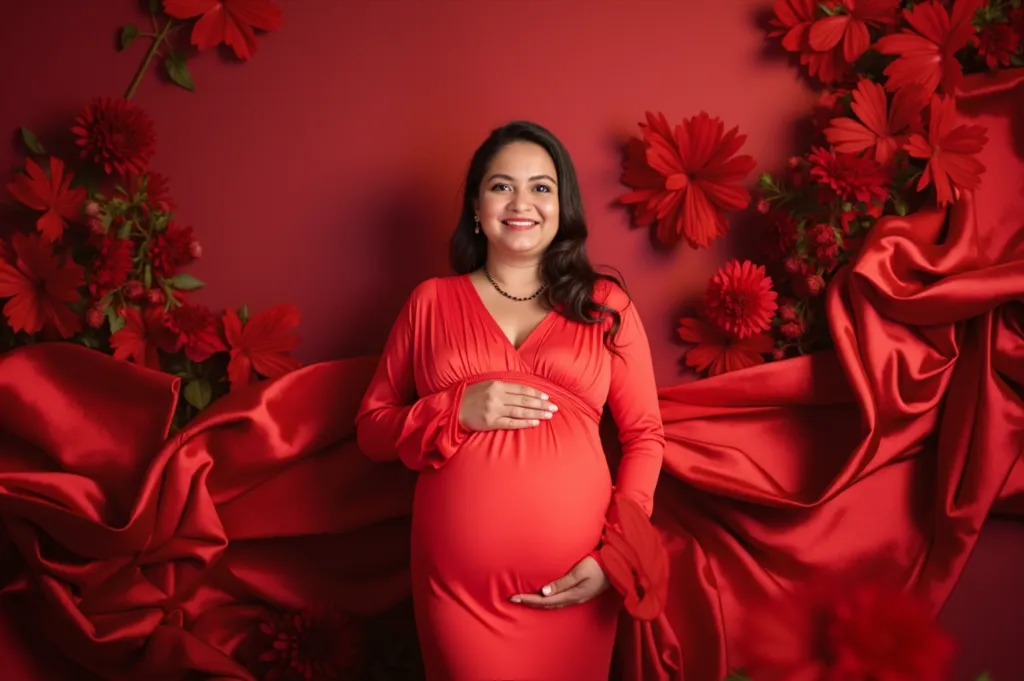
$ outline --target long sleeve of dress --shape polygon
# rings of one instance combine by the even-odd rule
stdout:
[[[368,458],[380,462],[399,460],[410,469],[419,471],[429,468],[439,468],[453,455],[468,433],[458,420],[465,383],[459,383],[443,391],[421,398],[417,396],[414,367],[417,318],[425,312],[418,303],[422,286],[410,297],[393,326],[373,377],[356,416],[357,445]]]
[[[648,340],[635,305],[629,302],[621,312],[622,320],[616,343],[617,354],[613,353],[608,405],[618,430],[622,454],[616,478],[615,495],[632,499],[650,516],[653,509],[653,499],[663,462],[664,432],[653,365]]]
[[[613,498],[601,546],[590,553],[623,597],[627,611],[639,619],[652,619],[661,611],[667,586],[667,557],[656,531],[646,522],[638,522],[645,514],[649,519],[653,510],[653,499],[663,462],[664,432],[648,340],[635,306],[628,302],[620,313],[622,318],[616,345],[617,354],[612,354],[608,405],[617,427],[622,451]],[[634,508],[636,517],[625,524],[619,514]]]

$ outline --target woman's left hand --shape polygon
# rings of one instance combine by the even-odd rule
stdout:
[[[581,604],[593,599],[609,588],[610,584],[602,569],[593,557],[587,556],[574,566],[568,574],[543,587],[540,594],[519,594],[512,597],[511,602],[537,608],[552,609]]]

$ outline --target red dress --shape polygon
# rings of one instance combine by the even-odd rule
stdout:
[[[600,282],[594,297],[622,314],[617,357],[604,346],[602,336],[607,325],[581,325],[551,311],[517,350],[485,307],[469,276],[430,279],[416,287],[396,321],[356,420],[358,441],[363,453],[377,461],[399,460],[420,473],[414,497],[411,548],[412,592],[427,678],[431,681],[606,681],[621,598],[612,588],[588,603],[550,611],[510,603],[513,594],[534,592],[563,575],[598,546],[613,492],[636,500],[649,514],[663,456],[664,436],[649,346],[636,309],[617,286]],[[545,391],[560,409],[550,420],[528,429],[470,432],[459,424],[459,404],[466,384],[489,379],[522,383]],[[614,489],[599,435],[599,421],[606,402],[617,425],[624,450]]]

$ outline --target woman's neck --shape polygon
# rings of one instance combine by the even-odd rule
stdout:
[[[503,289],[511,293],[524,293],[528,295],[541,286],[540,261],[511,261],[494,257],[489,255],[485,266],[488,273]]]

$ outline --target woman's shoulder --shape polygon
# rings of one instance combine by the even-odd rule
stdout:
[[[592,295],[595,302],[613,309],[621,313],[632,304],[632,302],[627,292],[617,282],[601,278],[595,282]]]
[[[454,275],[450,276],[437,276],[428,278],[415,285],[408,298],[408,304],[415,308],[436,304],[441,296],[452,289],[465,275]]]

